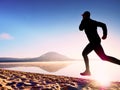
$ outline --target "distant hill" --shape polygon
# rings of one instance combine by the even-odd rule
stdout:
[[[31,58],[27,59],[29,58],[6,58],[2,57],[4,58],[0,58],[0,62],[23,62],[32,61],[32,59]]]
[[[54,52],[49,52],[45,54],[44,54],[36,59],[39,61],[65,61],[68,60],[66,61],[70,60],[71,60],[71,59],[61,54]]]
[[[44,61],[69,61],[74,59],[71,59],[63,55],[56,52],[49,52],[47,53],[46,53],[40,56],[41,57],[33,58],[0,58],[0,62],[38,62],[41,61],[39,62]]]

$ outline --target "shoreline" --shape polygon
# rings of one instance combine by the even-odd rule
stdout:
[[[16,89],[20,90],[18,89],[27,90],[35,90],[33,89],[38,90],[88,90],[89,87],[89,90],[97,89],[98,90],[119,90],[120,88],[120,82],[111,82],[110,86],[104,87],[106,86],[101,86],[100,84],[93,80],[80,78],[70,77],[65,76],[61,76],[46,74],[32,73],[28,72],[16,71],[12,70],[0,69],[0,89],[14,90]]]

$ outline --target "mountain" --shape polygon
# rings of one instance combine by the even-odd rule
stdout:
[[[63,55],[56,52],[49,52],[47,53],[46,53],[40,56],[41,57],[33,58],[0,58],[0,62],[33,62],[46,61],[65,61],[74,60],[72,59],[71,59]]]
[[[54,52],[49,52],[45,54],[44,54],[36,59],[39,61],[67,61],[65,60],[69,61],[67,60],[73,60],[61,54]]]

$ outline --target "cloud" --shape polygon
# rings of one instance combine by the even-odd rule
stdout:
[[[0,36],[0,40],[10,40],[14,39],[10,34],[6,33],[1,33]]]

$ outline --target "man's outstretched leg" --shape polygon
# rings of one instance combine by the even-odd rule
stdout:
[[[99,46],[95,49],[95,51],[99,57],[103,60],[110,62],[115,64],[120,65],[120,60],[119,60],[116,58],[109,56],[108,56],[105,54],[103,49],[101,45],[97,45]]]
[[[109,56],[107,56],[107,61],[111,62],[115,64],[120,65],[120,60],[119,60],[116,58]]]
[[[87,55],[93,50],[91,46],[91,44],[88,44],[83,51],[82,55],[83,55],[84,60],[86,69],[83,73],[80,73],[80,75],[85,75],[83,76],[91,75],[90,70],[89,64],[89,60]]]

